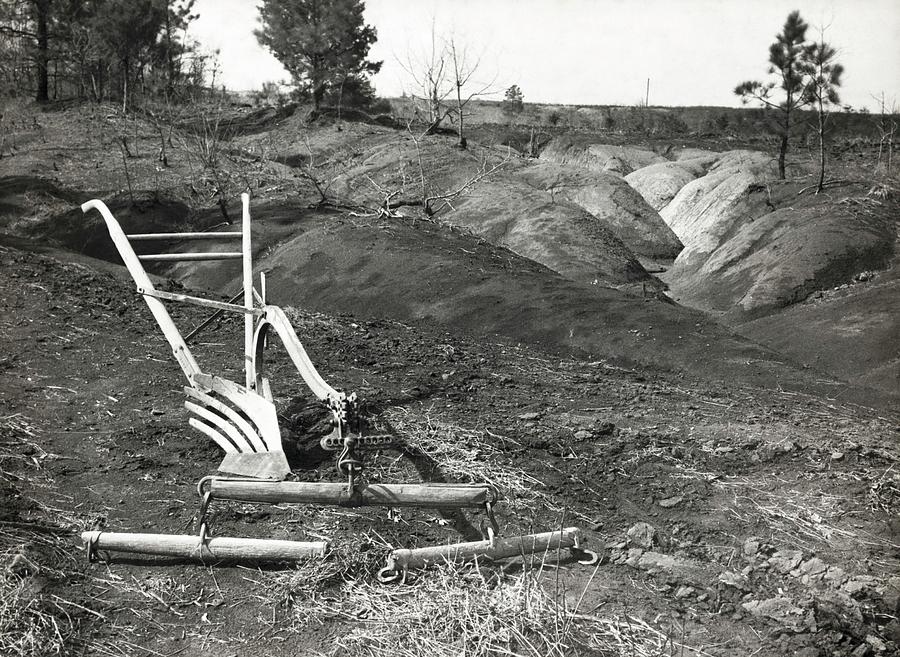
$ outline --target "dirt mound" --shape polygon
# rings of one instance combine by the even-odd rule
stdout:
[[[731,152],[717,159],[707,175],[688,182],[659,213],[686,247],[679,256],[679,260],[696,262],[716,247],[735,225],[749,221],[772,210],[766,191],[765,183],[773,174],[769,157],[761,153],[745,152]]]
[[[455,209],[444,216],[444,221],[452,225],[466,228],[479,237],[542,264],[574,281],[616,287],[645,283],[657,290],[660,284],[649,276],[632,253],[607,224],[575,203],[555,199],[552,194],[542,192],[519,180],[506,177],[480,185],[454,204]]]
[[[292,116],[300,109],[302,114],[302,108],[296,103],[289,103],[279,107],[266,107],[254,108],[236,105],[222,108],[209,108],[207,116],[198,115],[182,118],[177,124],[178,129],[200,134],[208,130],[211,123],[223,138],[229,138],[239,135],[247,135],[256,134],[269,130],[274,125]]]
[[[882,220],[861,221],[850,212],[814,206],[807,208],[785,208],[761,215],[751,222],[735,224],[703,258],[677,260],[665,277],[670,283],[672,297],[689,305],[727,313],[729,321],[760,316],[802,300],[814,291],[843,283],[859,272],[871,268],[882,269],[891,258],[895,227]]]
[[[771,346],[799,361],[862,386],[878,388],[895,395],[900,395],[900,288],[900,271],[897,267],[880,273],[861,272],[854,282],[814,294],[804,303],[795,305],[781,312],[737,326],[736,330],[754,341]]]
[[[706,149],[688,147],[684,147],[677,150],[671,151],[671,155],[675,161],[690,160],[697,160],[711,164],[720,157],[721,153]]]
[[[687,184],[706,172],[702,166],[691,160],[676,163],[670,162],[654,164],[634,171],[624,177],[625,181],[641,195],[650,206],[659,211],[669,204],[678,192]]]
[[[427,174],[426,187],[429,194],[438,195],[445,191],[464,190],[447,204],[435,200],[439,221],[467,229],[492,243],[503,246],[577,281],[612,286],[659,289],[661,284],[647,274],[634,253],[673,258],[681,246],[663,221],[624,182],[580,170],[540,165],[535,169],[525,159],[509,158],[505,152],[473,146],[466,152],[453,149],[449,139],[435,138],[417,144],[407,135],[374,130],[358,135],[360,152],[350,165],[341,168],[330,189],[338,198],[351,198],[368,207],[378,207],[389,194],[392,205],[409,215],[420,214],[422,198],[419,160]],[[318,138],[316,145],[322,149],[340,148],[337,139]],[[482,176],[484,169],[500,165],[491,175]]]
[[[606,224],[619,239],[636,255],[662,259],[673,258],[682,250],[682,244],[654,209],[629,185],[616,175],[591,172],[582,168],[551,163],[540,163],[520,171],[517,177],[525,181],[534,188],[546,191],[555,199],[559,198],[576,204]]]
[[[881,203],[862,200],[856,203],[834,204],[827,196],[798,195],[799,184],[773,180],[774,166],[769,155],[747,151],[731,151],[719,157],[706,175],[687,184],[660,213],[686,246],[664,277],[675,299],[690,306],[728,314],[728,321],[745,321],[804,299],[813,291],[844,283],[862,270],[885,268],[892,255],[896,228],[889,212],[885,212]],[[863,192],[858,184],[844,192]]]
[[[563,165],[540,163],[496,176],[489,182],[480,184],[454,203],[454,210],[443,217],[445,222],[468,228],[481,237],[540,263],[576,281],[620,287],[639,283],[651,289],[659,287],[657,281],[648,276],[634,255],[656,258],[674,258],[681,249],[680,242],[653,209],[649,207],[637,193],[617,177]]]
[[[774,371],[782,382],[807,376],[783,364],[783,359],[730,333],[701,314],[654,298],[641,299],[611,289],[574,283],[542,266],[473,236],[426,222],[407,220],[380,221],[308,214],[293,217],[294,236],[284,241],[257,239],[257,267],[266,270],[273,302],[325,312],[349,312],[362,318],[436,322],[466,334],[495,334],[556,350],[571,351],[620,362],[640,362],[663,368],[695,372],[716,378],[724,376],[759,382],[770,381]],[[238,288],[236,272],[205,263],[182,263],[170,273],[189,286],[231,293]],[[258,208],[254,218],[258,225],[267,223],[268,208]]]
[[[592,171],[610,173],[624,176],[637,169],[667,161],[664,157],[650,150],[637,147],[596,143],[589,143],[566,137],[554,138],[541,153],[540,159],[559,164],[569,164],[582,167]]]

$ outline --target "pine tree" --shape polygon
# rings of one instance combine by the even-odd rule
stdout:
[[[504,99],[501,104],[501,108],[503,112],[512,115],[520,113],[524,108],[524,96],[519,86],[514,84],[509,87],[505,92]]]
[[[50,40],[49,33],[51,5],[51,0],[32,0],[32,4],[36,26],[37,55],[36,57],[38,84],[36,102],[47,102],[49,98],[49,73],[48,69]]]
[[[779,154],[779,177],[785,179],[785,161],[789,143],[792,115],[793,111],[808,103],[808,99],[804,92],[805,86],[805,76],[800,66],[800,61],[804,51],[805,34],[808,26],[800,16],[798,10],[789,14],[781,32],[776,35],[776,41],[769,47],[769,72],[775,78],[767,83],[756,81],[746,81],[738,85],[733,91],[746,103],[754,98],[765,106],[779,110],[781,114],[779,129],[781,140]],[[785,94],[781,102],[772,101],[772,93],[776,86]]]
[[[166,74],[166,93],[171,96],[181,76],[180,58],[188,49],[184,41],[183,37],[190,23],[198,18],[197,14],[191,14],[195,0],[163,0],[166,11],[163,26],[161,48]],[[180,31],[182,35],[182,40],[177,36]]]
[[[261,29],[254,31],[258,41],[270,50],[289,72],[298,88],[310,91],[314,106],[318,110],[327,91],[340,87],[341,82],[353,77],[375,74],[380,70],[381,63],[366,60],[371,45],[376,41],[376,29],[363,22],[364,3],[359,0],[263,0],[259,8]]]
[[[824,41],[824,33],[819,41],[810,45],[804,52],[800,66],[801,71],[807,76],[808,82],[804,91],[807,101],[816,109],[820,156],[820,169],[816,192],[821,192],[824,186],[826,157],[825,146],[826,126],[830,107],[839,104],[840,100],[837,89],[840,85],[844,67],[835,61],[837,51]]]
[[[157,0],[105,0],[93,18],[94,28],[100,39],[104,50],[115,58],[119,66],[122,84],[122,100],[123,110],[127,109],[129,96],[129,87],[134,71],[139,70],[149,61],[151,53],[163,28],[167,12],[167,6]]]

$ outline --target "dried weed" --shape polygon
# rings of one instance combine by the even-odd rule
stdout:
[[[51,582],[77,577],[73,558],[65,540],[69,532],[65,518],[49,512],[45,506],[27,496],[25,488],[46,488],[51,480],[41,469],[43,461],[51,456],[36,441],[39,432],[24,415],[15,414],[0,418],[0,491],[6,500],[16,500],[15,505],[6,508],[0,526],[0,656],[33,656],[63,654],[79,627],[78,616],[83,607],[52,594]],[[28,516],[20,515],[26,509]]]
[[[409,657],[421,655],[482,657],[504,655],[539,657],[569,657],[573,655],[630,655],[646,657],[668,654],[672,643],[668,637],[641,620],[627,617],[612,619],[583,614],[577,610],[584,596],[571,608],[562,592],[554,593],[542,582],[542,570],[530,570],[514,577],[493,580],[476,568],[445,566],[410,586],[394,588],[371,583],[367,580],[346,582],[337,598],[323,604],[323,613],[353,622],[354,626],[344,635],[337,638],[335,646],[327,655],[364,654],[373,657]]]
[[[426,412],[421,416],[406,409],[392,408],[385,414],[385,418],[402,439],[408,452],[423,455],[434,463],[435,467],[448,482],[486,484],[496,489],[512,509],[519,510],[533,509],[538,502],[551,512],[560,510],[541,489],[545,487],[542,482],[523,470],[501,462],[500,458],[502,451],[497,445],[496,437],[486,432],[466,428],[439,420]]]

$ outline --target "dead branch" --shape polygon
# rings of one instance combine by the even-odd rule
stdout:
[[[425,197],[424,201],[425,211],[428,216],[432,216],[446,207],[453,209],[451,201],[457,197],[465,193],[474,186],[500,169],[510,161],[509,153],[504,159],[489,167],[487,159],[483,159],[479,171],[465,180],[464,182],[454,189],[446,191],[440,194],[434,194]],[[443,202],[441,206],[434,208],[432,204],[437,201]]]

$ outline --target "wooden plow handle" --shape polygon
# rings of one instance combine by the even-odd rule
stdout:
[[[214,391],[224,394],[235,406],[254,420],[265,448],[253,445],[254,432],[243,432],[251,442],[246,442],[227,414],[219,421],[219,415],[210,410],[209,403],[198,405],[195,400],[188,403],[188,408],[201,417],[191,419],[191,424],[213,438],[227,452],[223,471],[244,476],[281,479],[290,471],[281,448],[279,430],[268,382],[263,375],[263,354],[268,333],[273,330],[279,337],[303,381],[317,398],[328,406],[334,417],[337,434],[342,437],[345,452],[356,444],[351,427],[358,426],[356,394],[349,395],[330,386],[317,371],[283,310],[265,303],[265,281],[261,274],[260,294],[253,287],[250,202],[249,194],[241,194],[242,205],[241,232],[195,233],[139,233],[127,235],[104,202],[92,199],[81,206],[83,212],[97,210],[105,221],[109,234],[125,265],[168,342],[191,388],[204,394]],[[162,301],[182,302],[242,314],[244,318],[244,357],[245,385],[241,386],[206,374],[202,371]],[[156,289],[144,268],[143,261],[195,261],[236,259],[242,260],[242,294],[224,302]],[[130,241],[175,240],[211,240],[215,239],[241,239],[241,251],[186,253],[160,253],[138,256]],[[357,464],[356,456],[351,453],[343,459]],[[216,390],[216,381],[224,390]],[[241,295],[244,303],[236,303]]]
[[[161,300],[154,294],[157,292],[122,228],[103,201],[99,200],[90,200],[80,207],[85,214],[93,209],[98,211],[104,219],[111,238],[138,289],[143,291],[144,299],[170,345],[176,359],[189,382],[194,385],[196,375],[201,372],[200,368]]]
[[[320,401],[326,402],[330,406],[341,403],[346,397],[345,393],[340,393],[326,382],[317,371],[284,311],[279,306],[267,305],[264,309],[263,319],[258,323],[254,338],[254,368],[257,378],[256,384],[259,388],[264,365],[263,357],[266,341],[270,328],[277,334],[295,367],[306,385]]]

